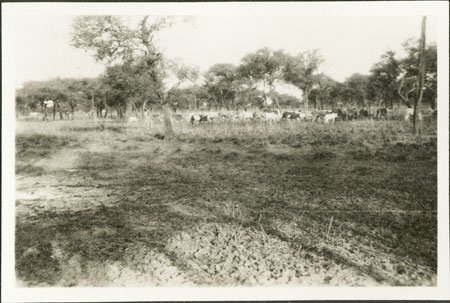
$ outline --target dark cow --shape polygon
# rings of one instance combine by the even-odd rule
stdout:
[[[293,113],[287,117],[291,120],[300,120],[301,118],[300,114],[298,113]]]
[[[313,121],[317,122],[324,119],[325,115],[329,113],[330,112],[324,111],[315,111],[313,117]]]
[[[382,117],[385,121],[387,117],[387,109],[385,108],[378,108],[376,112],[376,116],[377,120],[381,120]]]
[[[358,118],[358,113],[356,109],[349,109],[347,113],[347,116],[349,120],[354,120]]]
[[[183,115],[181,114],[173,114],[174,121],[175,120],[181,122],[183,119]]]
[[[286,119],[295,120],[300,120],[300,118],[301,118],[299,113],[295,112],[283,112],[282,117],[283,120],[288,120]]]
[[[198,115],[196,114],[191,116],[191,122],[192,124],[196,122],[200,123],[205,122],[209,121],[208,120],[208,116],[204,115]]]
[[[337,114],[337,120],[339,121],[343,121],[347,120],[347,113],[342,111],[341,109],[333,109],[332,112],[333,113]]]
[[[358,115],[360,119],[365,118],[369,118],[369,112],[367,110],[363,109],[362,108],[359,112],[359,115]]]

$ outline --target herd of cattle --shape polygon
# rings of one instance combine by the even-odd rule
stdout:
[[[276,121],[308,121],[328,123],[339,121],[345,121],[371,119],[382,120],[386,120],[391,109],[383,108],[378,108],[370,112],[365,109],[358,110],[354,109],[314,110],[300,110],[286,111],[282,112],[277,109],[270,110],[268,109],[251,112],[247,111],[239,112],[213,112],[191,113],[176,113],[172,115],[175,121],[188,121],[193,124],[198,123],[222,121],[249,121],[254,120],[275,122]],[[405,108],[404,120],[408,121],[412,118],[413,112],[413,108]],[[423,117],[419,112],[418,118],[420,121]]]
[[[252,111],[220,111],[177,113],[172,114],[173,120],[181,122],[184,121],[194,124],[207,122],[230,121],[265,121],[269,122],[286,121],[307,121],[329,123],[339,121],[346,121],[370,119],[380,120],[395,119],[404,119],[404,121],[411,121],[414,112],[413,108],[405,108],[402,110],[396,110],[394,115],[393,110],[386,108],[378,108],[369,110],[363,109],[344,109],[322,110],[293,110],[281,112],[279,109],[268,109]],[[161,113],[146,111],[142,118],[145,120],[161,121],[162,123],[163,118]],[[42,119],[43,113],[32,112],[28,114],[28,118],[33,119]],[[429,115],[436,119],[437,115],[437,110],[430,110],[422,112],[425,115]],[[135,116],[128,116],[128,123],[137,123],[140,119]],[[422,120],[422,113],[418,112],[417,120]]]

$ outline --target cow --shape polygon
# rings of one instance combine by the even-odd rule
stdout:
[[[331,113],[333,113],[337,114],[337,119],[341,121],[347,120],[347,116],[345,112],[344,112],[340,109],[333,109]]]
[[[310,111],[305,110],[299,113],[300,115],[301,120],[312,121],[314,118],[314,116],[312,112]]]
[[[345,110],[346,114],[347,121],[348,120],[353,120],[357,119],[358,115],[358,113],[356,109],[352,108]]]
[[[301,120],[301,116],[300,113],[296,112],[295,112],[288,117],[290,120],[299,121]]]
[[[264,119],[265,117],[264,112],[256,111],[253,114],[253,119]]]
[[[313,121],[319,121],[323,119],[324,119],[325,115],[326,115],[330,112],[326,111],[315,111],[313,117]]]
[[[228,113],[220,112],[219,114],[219,118],[222,120],[227,120],[231,118],[232,116]]]
[[[30,118],[37,118],[41,115],[37,112],[30,112],[29,115]]]
[[[217,119],[219,118],[219,113],[217,112],[210,112],[206,114],[208,121],[212,122]]]
[[[181,114],[173,114],[174,121],[175,120],[181,122],[183,119],[183,115]]]
[[[208,122],[208,117],[207,115],[203,115],[195,114],[191,116],[191,120],[190,120],[192,124],[198,122],[196,123]]]
[[[324,122],[327,123],[331,122],[335,122],[335,120],[338,116],[338,114],[336,113],[329,113],[324,116]]]
[[[361,109],[358,114],[358,116],[360,119],[365,118],[369,118],[369,112],[366,110],[365,109]]]
[[[272,112],[263,112],[264,117],[265,121],[279,121],[281,118],[281,112],[277,109],[276,108],[276,113]]]
[[[161,114],[157,113],[153,113],[151,116],[152,121],[164,122],[163,121],[163,116]]]
[[[385,121],[387,117],[387,109],[385,108],[378,108],[376,111],[376,116],[377,120],[381,120],[382,117]]]
[[[291,119],[292,120],[300,119],[300,116],[298,112],[283,112],[282,117],[283,120]]]
[[[138,118],[134,116],[130,116],[129,118],[128,116],[128,122],[129,124],[136,123],[138,122]]]
[[[242,112],[238,114],[238,118],[244,120],[249,120],[254,118],[254,113],[249,112],[245,111],[243,112]]]
[[[405,112],[405,116],[404,118],[405,122],[408,122],[410,118],[412,118],[414,114],[414,108],[407,108]],[[417,118],[420,122],[422,120],[422,116],[421,113],[418,112],[417,114]]]

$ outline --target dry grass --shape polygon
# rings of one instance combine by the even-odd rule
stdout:
[[[170,140],[159,140],[163,125],[154,122],[150,128],[144,121],[131,126],[118,121],[75,120],[48,122],[18,122],[16,141],[18,198],[16,202],[16,269],[18,278],[32,285],[94,286],[123,285],[371,285],[436,285],[437,217],[436,126],[434,121],[423,123],[421,136],[412,136],[410,125],[400,121],[358,121],[332,124],[304,123],[224,122],[199,125],[174,122],[176,137]]]

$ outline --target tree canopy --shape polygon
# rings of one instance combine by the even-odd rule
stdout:
[[[410,39],[403,44],[407,56],[400,58],[392,51],[385,52],[373,66],[368,74],[355,73],[342,82],[337,81],[320,71],[325,58],[315,49],[291,54],[281,49],[275,50],[265,47],[244,55],[238,65],[227,63],[215,64],[202,74],[196,67],[186,65],[181,62],[167,59],[162,51],[155,42],[159,33],[170,28],[177,20],[172,17],[142,17],[134,27],[120,16],[83,16],[75,19],[73,24],[72,45],[87,51],[98,61],[104,63],[106,68],[103,74],[97,78],[71,79],[55,79],[47,81],[25,83],[23,88],[16,92],[16,110],[23,113],[40,110],[45,99],[56,99],[59,112],[81,110],[99,113],[104,109],[111,111],[115,109],[120,117],[132,112],[144,114],[150,108],[165,108],[168,120],[167,108],[197,109],[202,106],[231,109],[269,106],[268,97],[275,101],[274,106],[327,108],[384,106],[391,107],[396,104],[408,104],[418,91],[419,49],[418,40]],[[434,108],[437,96],[437,54],[436,45],[427,45],[424,53],[425,75],[423,95],[424,102]],[[291,84],[302,91],[302,98],[293,97],[280,93],[276,88],[281,84]],[[180,87],[183,83],[190,86]]]

